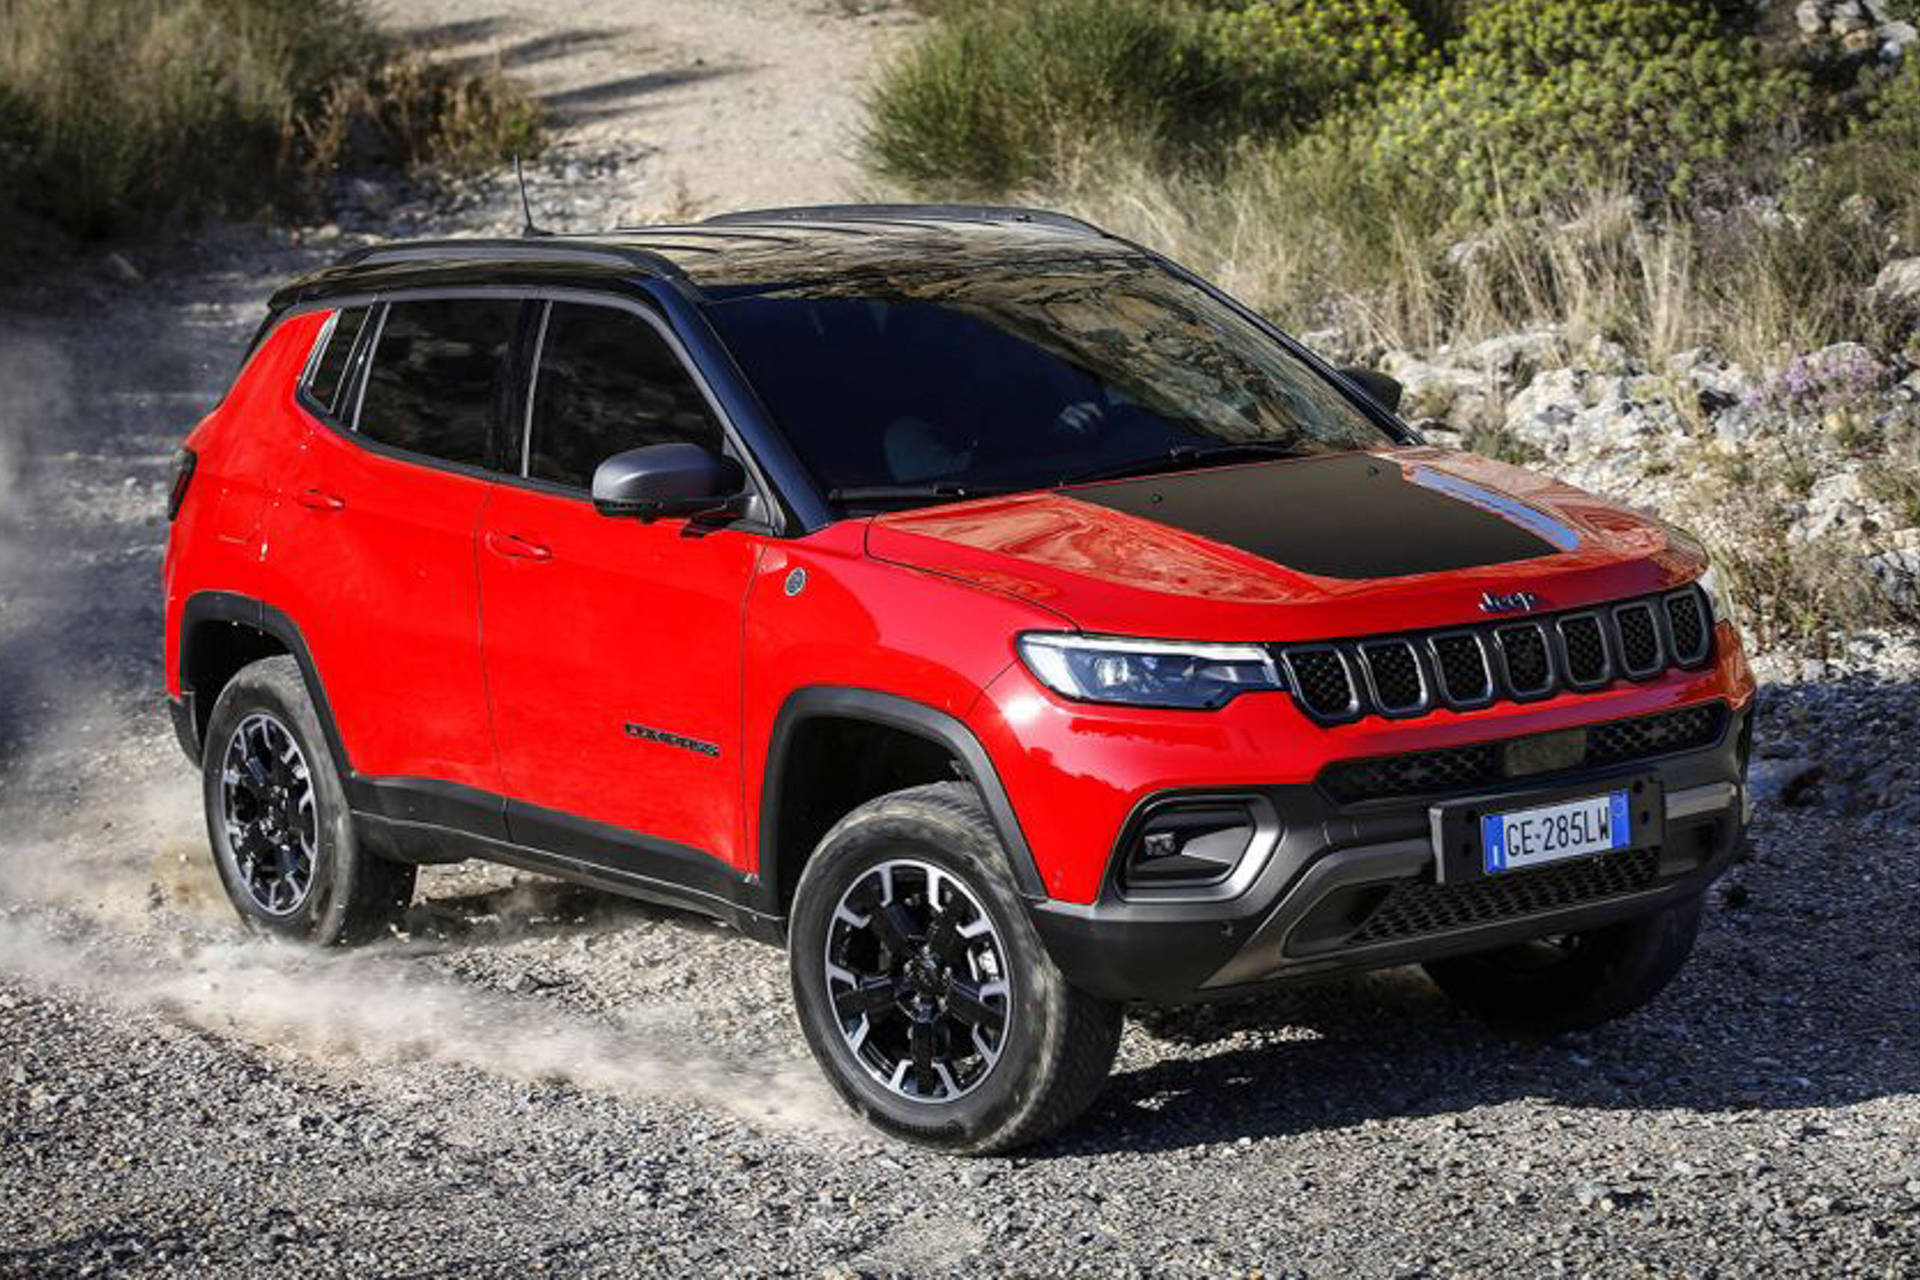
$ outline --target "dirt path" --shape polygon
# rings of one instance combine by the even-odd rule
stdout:
[[[901,9],[839,0],[577,0],[562,7],[523,0],[381,0],[378,10],[390,25],[440,56],[498,65],[533,88],[558,127],[557,158],[590,161],[613,157],[626,163],[601,179],[623,220],[653,220],[665,214],[847,199],[862,185],[856,162],[861,97],[879,61],[914,24]]]

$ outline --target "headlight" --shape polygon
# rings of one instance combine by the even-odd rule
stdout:
[[[1240,693],[1258,690],[1279,690],[1287,687],[1270,654],[1258,645],[1177,642],[1059,633],[1032,633],[1019,637],[1018,650],[1028,669],[1052,690],[1068,698],[1085,701],[1168,708],[1209,709],[1222,706]]]
[[[1705,595],[1708,602],[1712,624],[1735,621],[1735,617],[1732,600],[1716,566],[1710,563],[1708,567],[1695,582]]]

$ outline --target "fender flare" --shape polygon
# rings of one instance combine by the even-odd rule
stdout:
[[[180,624],[179,681],[185,697],[196,701],[199,695],[190,683],[191,639],[197,625],[210,622],[235,623],[248,626],[281,642],[296,660],[322,726],[330,754],[342,782],[353,779],[349,758],[329,703],[326,690],[308,646],[297,624],[287,614],[253,597],[226,591],[202,591],[190,596],[183,607]]]
[[[933,707],[894,694],[854,687],[817,685],[794,690],[782,706],[770,736],[761,791],[758,847],[759,877],[769,902],[780,902],[784,887],[779,882],[779,816],[793,736],[808,721],[825,717],[870,722],[912,734],[946,748],[960,761],[965,779],[978,789],[1008,857],[1009,869],[1022,896],[1035,901],[1048,897],[1033,854],[990,756],[972,731],[959,719]]]

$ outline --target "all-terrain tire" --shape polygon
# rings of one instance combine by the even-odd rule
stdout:
[[[1560,940],[1533,942],[1424,964],[1426,973],[1451,999],[1489,1023],[1526,1034],[1543,1035],[1590,1028],[1623,1016],[1649,1003],[1667,986],[1692,953],[1703,906],[1698,896],[1644,916]]]
[[[203,799],[215,864],[226,892],[247,926],[260,933],[323,946],[364,943],[388,936],[400,927],[413,894],[417,867],[376,857],[358,844],[343,786],[302,672],[292,656],[277,656],[256,661],[239,671],[220,693],[210,717],[202,753]],[[310,786],[311,819],[303,825],[308,842],[305,887],[298,895],[289,890],[278,908],[261,901],[245,870],[250,860],[237,853],[228,807],[230,752],[242,727],[269,737],[278,754],[286,754],[282,734],[293,744],[281,790]]]
[[[964,784],[943,782],[884,795],[855,809],[826,834],[804,869],[794,899],[789,935],[789,960],[796,1007],[806,1037],[830,1081],[851,1107],[876,1127],[910,1142],[963,1154],[997,1154],[1032,1142],[1074,1120],[1095,1098],[1110,1072],[1122,1025],[1121,1009],[1070,986],[1046,951],[1009,876],[1007,855],[976,790]],[[970,913],[977,907],[991,923],[995,956],[1004,953],[1005,1017],[997,1059],[967,1091],[951,1097],[910,1097],[878,1078],[870,1061],[857,1055],[830,992],[828,955],[834,928],[847,928],[842,899],[899,867],[897,883],[937,884],[915,869],[931,867],[965,888],[929,888],[913,903],[924,909],[926,896],[941,897]],[[977,917],[969,925],[981,938]]]

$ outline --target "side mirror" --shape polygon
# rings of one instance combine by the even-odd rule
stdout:
[[[645,522],[668,517],[690,517],[735,509],[742,499],[748,478],[739,461],[691,443],[673,442],[639,447],[611,456],[599,464],[593,476],[592,497],[596,510],[603,515],[638,518]]]
[[[1355,384],[1378,404],[1391,413],[1397,413],[1402,399],[1403,388],[1397,380],[1381,372],[1362,368],[1351,367],[1338,370],[1342,375]]]

